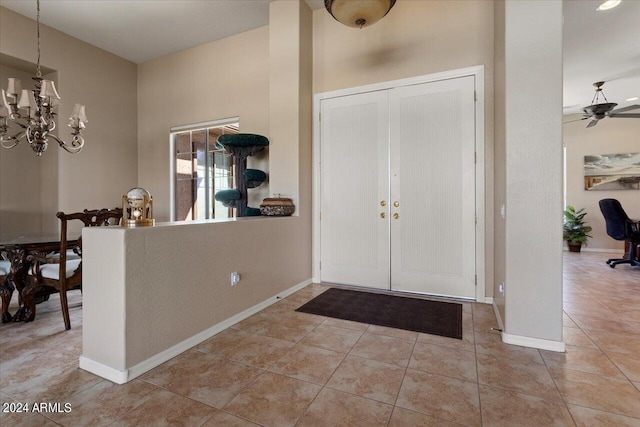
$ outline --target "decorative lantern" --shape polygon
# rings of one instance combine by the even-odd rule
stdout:
[[[135,187],[128,191],[127,194],[123,195],[123,216],[120,225],[128,227],[151,226],[155,225],[155,220],[152,218],[153,214],[153,202],[152,197],[148,191],[142,188]]]

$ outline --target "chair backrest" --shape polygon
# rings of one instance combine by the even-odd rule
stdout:
[[[607,198],[609,199],[603,199],[598,202],[606,223],[606,230],[608,235],[612,238],[618,240],[624,240],[628,236],[630,220],[619,201],[615,199]]]
[[[66,266],[67,250],[69,249],[67,232],[68,228],[68,221],[77,220],[81,221],[84,225],[89,227],[100,226],[117,225],[122,217],[122,208],[104,209],[90,210],[86,209],[82,212],[67,214],[63,212],[59,212],[55,215],[60,219],[61,223],[60,256],[60,278],[66,278]],[[81,250],[81,235],[77,243]]]

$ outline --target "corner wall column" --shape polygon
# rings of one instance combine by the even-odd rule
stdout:
[[[559,351],[565,351],[562,339],[562,95],[562,2],[516,1],[507,0],[504,4],[504,53],[505,197],[506,203],[505,244],[505,307],[503,340],[510,343]]]

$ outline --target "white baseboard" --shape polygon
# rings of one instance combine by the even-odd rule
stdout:
[[[494,301],[494,298],[492,297],[485,296],[484,303],[493,305]]]
[[[117,384],[125,384],[128,380],[128,371],[118,369],[96,361],[85,356],[81,355],[79,359],[79,367],[84,370],[92,373],[113,382]]]
[[[508,344],[516,345],[533,348],[558,352],[566,352],[566,347],[564,341],[555,341],[510,334],[502,332],[502,341]]]
[[[502,331],[504,330],[504,325],[503,320],[501,317],[500,312],[497,306],[497,303],[496,305],[494,300],[492,303],[492,304],[494,311],[498,324],[499,329]]]
[[[583,247],[582,246],[581,251],[586,252],[609,253],[613,253],[620,254],[622,255],[624,253],[624,249],[598,248],[594,248]],[[563,251],[568,251],[568,247],[563,247]]]
[[[80,355],[79,366],[83,369],[118,384],[123,384],[143,374],[178,355],[210,338],[226,329],[275,303],[281,299],[286,297],[312,283],[312,279],[308,279],[276,295],[249,308],[165,350],[126,370],[121,370],[104,364],[91,359],[83,355]]]

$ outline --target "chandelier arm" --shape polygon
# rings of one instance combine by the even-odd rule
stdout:
[[[21,131],[12,136],[6,137],[4,135],[0,136],[0,144],[1,144],[3,148],[12,148],[18,145],[21,141],[26,135],[26,131]],[[8,144],[9,143],[13,141],[15,141],[14,143]]]
[[[66,151],[73,154],[77,153],[83,148],[84,144],[84,140],[81,135],[74,135],[70,144],[61,139],[54,135],[47,135],[57,141],[60,147]]]

